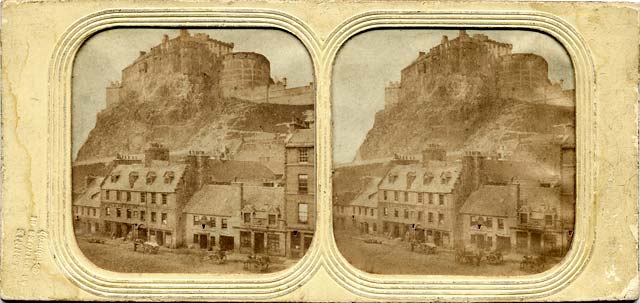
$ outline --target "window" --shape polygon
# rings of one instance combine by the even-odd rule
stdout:
[[[275,225],[276,223],[276,216],[275,214],[272,214],[268,215],[268,224],[271,225]]]
[[[528,222],[528,215],[525,213],[521,213],[520,216],[520,223],[523,224],[527,224]]]
[[[445,196],[442,194],[437,195],[439,196],[439,205],[444,205],[445,201],[444,202]]]
[[[308,163],[309,157],[309,149],[307,148],[299,148],[298,151],[298,157],[299,163]]]
[[[216,227],[216,221],[217,221],[215,217],[210,217],[210,221],[211,227]]]
[[[432,204],[433,204],[434,200],[433,202],[434,198],[433,193],[429,193],[429,200],[428,198],[429,202],[427,203]]]
[[[498,220],[498,229],[504,229],[504,219],[500,218],[496,219]]]
[[[193,242],[194,244],[198,244],[199,242],[199,235],[197,234],[193,234]]]
[[[244,218],[244,222],[246,223],[250,223],[251,221],[251,213],[246,212],[246,213],[243,214]]]
[[[394,217],[399,217],[399,213],[398,209],[394,209]]]
[[[428,221],[429,223],[433,223],[434,221],[434,217],[432,212],[429,212],[428,215]]]
[[[408,202],[409,200],[409,194],[408,192],[404,192],[404,202]]]
[[[491,217],[487,217],[485,221],[485,224],[487,228],[492,228],[493,224],[493,221]]]
[[[418,211],[418,220],[421,221],[423,217],[423,213],[422,211]]]
[[[226,229],[227,227],[227,218],[222,218],[221,221],[221,228]]]
[[[130,209],[127,209],[126,212],[127,219],[131,219],[132,217],[132,213]]]
[[[96,208],[92,208],[92,214],[94,217],[97,216],[97,212]]]
[[[156,222],[157,220],[156,212],[151,212],[151,222]]]
[[[81,215],[85,215],[85,208],[83,207],[81,207]]]
[[[116,210],[116,217],[121,217],[121,210],[122,209],[118,208]]]
[[[551,215],[545,215],[545,225],[548,226],[553,224],[553,216]]]
[[[388,191],[384,190],[386,191],[383,191],[383,200],[386,200],[384,201],[388,200]]]
[[[120,191],[116,191],[116,200],[120,201],[121,199],[121,193]]]
[[[405,209],[404,212],[404,218],[407,219],[409,218],[409,211]]]
[[[304,174],[300,174],[299,176],[298,174],[298,192],[301,193],[307,193],[308,189],[308,175]]]
[[[476,216],[470,216],[470,226],[473,227],[477,225],[477,220]],[[499,220],[501,220],[500,218]]]
[[[166,193],[162,193],[162,204],[165,205],[167,204],[167,199],[168,195]]]
[[[131,201],[131,192],[126,192],[126,201],[129,202]]]
[[[138,211],[133,211],[133,218],[138,218]]]
[[[140,199],[141,203],[146,203],[146,199],[147,193],[145,192],[141,192],[140,195]]]
[[[140,219],[141,221],[145,221],[146,219],[146,212],[144,211],[140,211]]]
[[[110,209],[111,208],[107,207],[106,206],[105,211],[106,216],[110,216],[111,214]]]
[[[362,210],[359,206],[358,208],[358,215],[361,215],[362,214]]]
[[[156,193],[151,193],[151,203],[154,204],[156,203]]]
[[[109,200],[111,199],[111,191],[108,191],[107,189],[106,194],[106,199]]]
[[[438,223],[440,224],[444,224],[445,218],[444,214],[439,213],[438,216]]]
[[[374,211],[373,207],[372,209],[371,207],[370,212],[371,216],[375,216]]]
[[[398,192],[396,191],[394,191],[394,201],[398,201]]]
[[[388,209],[386,206],[383,210],[383,212],[384,216],[388,216]]]
[[[423,202],[423,194],[421,193],[417,193],[417,202],[420,204],[424,203]]]
[[[196,226],[200,225],[200,217],[197,215],[193,215],[193,225]]]
[[[307,223],[308,221],[308,204],[306,203],[299,203],[298,206],[298,221],[301,223]]]
[[[163,225],[166,225],[167,224],[167,220],[168,216],[167,213],[161,213],[161,220]]]

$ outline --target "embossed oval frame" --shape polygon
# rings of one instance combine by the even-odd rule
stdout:
[[[47,221],[52,252],[61,271],[80,288],[100,297],[116,299],[145,300],[258,300],[275,299],[293,291],[310,279],[323,266],[335,281],[353,293],[373,300],[490,300],[510,301],[546,297],[566,287],[588,262],[595,237],[595,198],[593,192],[596,169],[594,164],[596,139],[594,90],[595,76],[590,54],[578,32],[567,23],[551,14],[529,11],[371,11],[351,18],[336,28],[323,43],[302,20],[277,10],[249,9],[174,8],[170,9],[117,9],[101,11],[80,19],[68,29],[58,42],[50,66],[50,99],[48,153]],[[562,261],[550,270],[539,274],[519,277],[490,277],[374,275],[363,272],[350,265],[340,254],[333,238],[331,211],[332,132],[331,125],[331,78],[334,60],[339,49],[351,37],[365,31],[380,28],[447,28],[451,27],[535,30],[552,36],[564,46],[573,63],[576,93],[576,151],[577,155],[575,232],[571,248]],[[71,220],[71,73],[74,59],[83,42],[99,31],[117,27],[271,28],[286,31],[301,41],[311,55],[316,81],[316,185],[317,219],[314,240],[308,253],[294,266],[283,271],[265,275],[169,274],[138,274],[109,272],[92,264],[83,255],[76,244]]]

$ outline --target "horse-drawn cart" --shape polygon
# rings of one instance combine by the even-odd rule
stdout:
[[[474,247],[464,247],[466,248],[456,250],[455,257],[455,262],[463,264],[470,264],[474,265],[479,266],[483,256],[482,251]]]
[[[544,255],[535,256],[525,255],[520,263],[520,270],[527,272],[542,272],[544,268],[545,262],[546,264],[546,259]]]
[[[217,248],[203,257],[203,261],[212,261],[217,264],[224,264],[226,261],[226,253],[224,250]]]
[[[271,262],[269,257],[268,256],[260,255],[249,255],[243,264],[245,270],[264,272],[267,271]]]
[[[137,250],[140,245],[141,249],[141,252],[144,253],[153,254],[157,254],[159,251],[159,245],[155,242],[149,242],[151,241],[144,242],[144,241],[140,239],[136,239],[135,241],[134,239],[134,251],[138,251]]]

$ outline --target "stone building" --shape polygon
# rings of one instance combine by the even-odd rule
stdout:
[[[242,193],[242,185],[238,183],[230,185],[217,185],[209,184],[205,185],[195,193],[186,205],[184,209],[185,223],[185,244],[189,247],[204,249],[209,249],[213,247],[217,247],[223,250],[228,250],[237,251],[240,246],[240,240],[238,232],[234,227],[240,224],[240,216]]]
[[[316,220],[315,181],[315,153],[314,149],[315,135],[313,125],[308,123],[291,123],[291,132],[285,141],[285,213],[287,233],[287,256],[302,257],[310,247],[315,229]]]
[[[250,186],[241,186],[242,191],[242,207],[240,213],[239,224],[233,226],[238,230],[240,242],[239,250],[241,253],[256,254],[265,254],[277,256],[286,256],[286,241],[287,237],[286,220],[284,216],[284,187]]]
[[[184,219],[182,215],[184,206],[195,190],[190,170],[186,164],[173,164],[169,162],[169,150],[158,144],[153,144],[145,153],[144,164],[117,165],[109,173],[102,182],[101,189],[101,211],[100,218],[104,223],[104,232],[116,237],[128,237],[154,240],[161,245],[174,248],[182,245],[184,237]]]
[[[284,138],[285,134],[265,134],[261,135],[255,134],[257,135],[242,137],[239,145],[235,151],[230,157],[232,160],[243,161],[253,161],[258,162],[271,170],[275,174],[276,178],[283,178],[284,172]]]
[[[340,228],[367,234],[375,234],[379,233],[378,185],[383,179],[378,177],[367,177],[365,181],[365,185],[362,191],[355,196],[347,205],[334,205],[334,220],[336,228]]]
[[[227,53],[223,58],[223,66],[220,83],[221,86],[231,90],[241,90],[247,88],[251,88],[265,86],[272,82],[270,75],[270,63],[268,59],[261,54],[250,52]]]
[[[72,208],[74,229],[77,233],[92,234],[101,232],[102,223],[100,219],[101,210],[100,203],[100,185],[104,178],[92,176],[86,176],[86,186],[84,192],[74,199]]]
[[[441,159],[431,159],[427,158],[421,162],[403,163],[391,168],[379,185],[378,200],[380,225],[383,233],[395,237],[401,237],[406,239],[413,234],[420,240],[425,240],[441,247],[452,248],[455,242],[454,235],[456,231],[456,221],[458,205],[461,198],[460,193],[460,175],[462,171],[461,163],[449,163]]]
[[[512,248],[516,245],[515,240],[512,236],[512,229],[516,227],[517,223],[517,210],[519,195],[519,185],[515,184],[511,185],[483,185],[477,190],[470,194],[460,212],[460,216],[462,216],[462,235],[465,244],[470,244],[484,250],[498,250],[504,252],[511,252]]]

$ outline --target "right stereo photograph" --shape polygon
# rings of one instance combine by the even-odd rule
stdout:
[[[372,274],[507,276],[529,275],[546,271],[560,263],[571,247],[575,221],[576,190],[575,105],[574,72],[571,60],[563,46],[552,37],[540,32],[524,30],[457,29],[385,29],[368,31],[354,36],[343,45],[334,63],[332,95],[333,105],[333,186],[332,213],[334,237],[341,255],[354,267]]]

